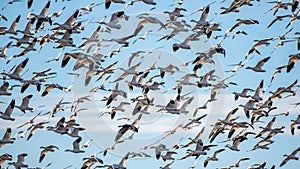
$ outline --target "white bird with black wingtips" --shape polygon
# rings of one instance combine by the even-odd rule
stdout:
[[[84,153],[85,151],[84,150],[80,150],[80,145],[79,144],[82,139],[81,137],[77,138],[73,143],[73,149],[66,149],[65,152],[80,153]]]
[[[9,120],[14,121],[15,119],[16,118],[12,118],[11,115],[15,106],[15,100],[13,99],[10,103],[6,109],[4,113],[0,111],[0,118],[4,120]]]

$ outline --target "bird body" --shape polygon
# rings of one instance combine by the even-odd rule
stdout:
[[[66,149],[65,152],[80,153],[84,153],[85,151],[84,150],[80,150],[80,148],[79,144],[82,139],[83,138],[79,137],[73,142],[73,149]]]
[[[15,100],[13,99],[10,103],[6,109],[4,113],[0,111],[0,118],[4,120],[8,120],[13,121],[16,119],[14,118],[12,118],[11,115],[15,106]]]

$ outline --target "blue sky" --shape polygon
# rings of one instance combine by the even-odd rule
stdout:
[[[79,134],[83,139],[81,144],[92,138],[92,146],[87,148],[84,154],[64,153],[65,149],[72,148],[72,143],[75,139],[65,135],[61,135],[44,130],[38,130],[30,140],[18,139],[11,145],[5,145],[0,148],[0,154],[7,152],[12,155],[15,162],[17,154],[25,152],[30,155],[24,159],[30,167],[43,166],[51,162],[53,164],[48,168],[62,168],[71,164],[73,168],[80,168],[83,162],[82,158],[101,151],[112,144],[118,129],[118,125],[126,123],[125,121],[110,120],[109,114],[99,117],[105,106],[104,102],[99,101],[103,97],[109,95],[109,92],[99,91],[90,96],[92,101],[81,104],[80,108],[88,108],[88,110],[80,112],[77,119],[87,130]],[[29,61],[25,69],[24,79],[30,79],[33,72],[49,68],[58,73],[55,78],[49,79],[46,83],[58,83],[63,86],[68,86],[74,83],[73,91],[66,93],[55,89],[45,97],[41,97],[32,85],[26,92],[21,94],[18,87],[14,88],[10,97],[0,96],[2,102],[0,111],[4,111],[7,105],[12,98],[16,99],[16,105],[20,104],[23,97],[31,93],[35,95],[29,104],[36,109],[34,113],[24,114],[15,108],[12,116],[16,118],[16,122],[11,122],[0,120],[0,136],[10,126],[13,130],[12,136],[27,128],[15,129],[18,125],[28,120],[40,111],[46,112],[61,99],[71,102],[81,96],[89,95],[88,91],[96,85],[100,85],[102,81],[96,82],[94,78],[87,87],[82,86],[86,69],[82,69],[77,72],[82,74],[79,79],[67,74],[71,72],[75,61],[71,60],[65,68],[59,67],[64,53],[78,51],[68,47],[64,49],[59,61],[50,63],[44,62],[57,56],[63,49],[53,49],[57,44],[48,42],[39,53],[39,44],[35,45],[38,51],[29,53],[6,64],[7,59],[0,59],[0,71],[7,71],[27,57]],[[230,5],[231,1],[213,3],[210,7],[210,11],[207,21],[220,23],[222,31],[213,33],[213,35],[224,35],[225,31],[235,24],[237,18],[246,19],[251,18],[259,21],[259,25],[242,25],[235,30],[245,30],[248,35],[237,35],[234,40],[229,36],[221,45],[226,51],[226,58],[218,54],[214,56],[215,65],[204,65],[199,74],[203,75],[209,70],[216,69],[221,79],[234,74],[225,71],[234,68],[228,65],[243,61],[246,54],[254,44],[254,40],[280,36],[290,28],[294,29],[286,36],[292,38],[297,37],[293,34],[299,30],[299,22],[295,21],[289,28],[285,28],[290,19],[284,19],[267,29],[267,25],[275,18],[272,11],[265,14],[274,4],[253,1],[253,6],[244,6],[240,8],[240,12],[221,15],[214,14],[221,11],[220,7]],[[270,78],[277,67],[287,64],[289,55],[299,53],[296,47],[296,42],[287,43],[276,50],[271,54],[272,49],[279,41],[272,41],[268,47],[262,46],[258,49],[262,55],[252,54],[253,58],[245,66],[253,66],[260,60],[271,55],[270,60],[263,66],[267,71],[263,73],[258,73],[242,68],[229,80],[238,84],[220,91],[217,96],[218,100],[208,105],[208,109],[199,111],[198,115],[209,114],[203,120],[201,125],[189,131],[179,130],[172,136],[161,142],[170,147],[176,143],[183,144],[187,142],[189,137],[193,137],[205,125],[205,133],[202,138],[205,144],[209,144],[208,135],[210,131],[210,125],[214,124],[217,120],[225,117],[227,112],[245,103],[248,99],[233,100],[232,92],[239,92],[244,88],[256,88],[262,79],[265,83],[265,87],[269,84]],[[293,137],[290,133],[290,120],[295,119],[299,113],[299,107],[293,108],[292,103],[299,102],[299,95],[285,99],[276,99],[273,104],[278,107],[272,114],[278,114],[292,109],[289,116],[278,116],[274,127],[285,126],[285,133],[277,135],[272,139],[276,142],[270,146],[270,150],[259,150],[248,152],[259,139],[252,138],[240,144],[241,152],[234,152],[226,148],[225,152],[221,153],[219,162],[210,162],[207,168],[219,168],[231,165],[243,157],[248,157],[252,160],[241,163],[241,168],[245,168],[253,164],[267,162],[267,168],[271,168],[273,164],[278,168],[284,154],[288,154],[300,146],[299,130]],[[159,42],[155,41],[168,32],[164,30],[158,31],[159,25],[147,25],[138,36],[131,39],[129,48],[123,48],[122,52],[103,62],[103,67],[118,60],[117,67],[127,67],[128,58],[132,52],[162,47],[151,54],[147,55],[139,69],[150,66],[160,54],[162,58],[157,65],[163,67],[171,63],[178,65],[193,60],[196,52],[206,50],[217,43],[221,38],[216,39],[212,38],[207,42],[204,36],[200,36],[200,41],[191,42],[192,50],[179,49],[176,53],[172,51],[172,43],[181,43],[190,32],[180,34],[168,41],[164,40]],[[163,136],[164,132],[172,129],[190,118],[196,107],[202,106],[209,97],[210,92],[209,88],[201,89],[191,87],[185,89],[184,93],[193,92],[194,101],[189,107],[189,115],[170,115],[153,111],[150,116],[144,115],[139,133],[135,135],[133,139],[119,145],[104,158],[101,152],[98,157],[104,160],[105,164],[118,163],[127,152],[135,151],[140,147],[153,143]],[[96,22],[105,16],[109,19],[112,13],[123,10],[124,5],[113,3],[108,10],[104,9],[104,4],[99,5],[91,12],[78,18],[77,21],[92,21],[82,33],[72,35],[75,44],[82,44],[82,37],[89,37],[98,26]],[[6,7],[0,13],[8,18],[8,21],[0,20],[0,26],[9,26],[19,13],[22,17],[16,29],[23,30],[27,22],[25,18],[29,12],[38,13],[48,1],[45,0],[33,1],[33,6],[28,10],[25,1],[17,2]],[[131,18],[128,22],[121,20],[122,30],[112,30],[111,34],[101,32],[100,39],[108,39],[132,34],[139,21],[136,17],[140,13],[149,11],[153,6],[139,2],[127,8],[125,12]],[[90,0],[82,1],[75,0],[62,2],[52,1],[48,13],[57,12],[65,6],[66,8],[59,18],[55,18],[54,22],[62,23],[75,11],[95,1]],[[269,92],[290,84],[298,78],[299,67],[295,67],[290,73],[283,72],[277,75],[272,84],[263,95],[264,99],[270,96]],[[151,155],[151,158],[130,159],[124,164],[128,168],[158,168],[167,163],[154,158],[154,149],[144,151]],[[182,6],[188,12],[181,12],[186,16],[182,18],[192,25],[191,19],[199,20],[201,12],[190,15],[194,11],[209,4],[208,2],[192,0],[185,0]],[[157,1],[157,6],[150,14],[164,20],[168,18],[161,12],[173,10],[175,1],[171,0]],[[170,89],[186,72],[191,73],[192,66],[179,68],[185,73],[177,73],[172,76],[165,77],[163,91]],[[158,91],[150,94],[155,98],[155,103],[164,104],[175,97],[175,92],[170,91],[163,95]],[[39,165],[38,160],[41,146],[45,146],[50,144],[58,145],[59,150],[47,154],[43,162]],[[49,125],[54,125],[62,116],[69,117],[71,113],[67,104],[67,110],[58,113],[55,118],[43,116],[38,117],[36,121],[50,120]],[[185,160],[176,160],[171,168],[187,168],[194,163],[194,159],[190,158]],[[105,45],[100,52],[105,55],[121,45],[114,43],[104,43]],[[217,143],[227,138],[224,136],[218,137],[214,143],[219,145],[207,153],[210,157],[214,151],[225,147],[226,143]],[[140,95],[140,90],[128,91],[126,84],[122,82],[119,87],[128,92],[128,99]],[[156,31],[149,33],[146,41],[141,40],[132,45],[133,40],[142,35],[146,31],[152,29]],[[127,106],[125,113],[119,113],[116,118],[131,117],[132,106]],[[35,34],[35,38],[48,33],[52,27],[47,23],[45,29]],[[259,126],[265,126],[272,116],[261,119],[266,123],[256,123],[254,131],[259,131]],[[1,36],[0,43],[1,48],[10,41],[9,35]],[[20,48],[14,47],[7,50],[7,55],[11,56],[20,52]],[[300,161],[290,161],[283,168],[291,168],[300,164]],[[207,156],[198,158],[197,168],[201,168]],[[186,149],[180,149],[174,157],[180,159],[185,153]],[[237,116],[242,120],[249,120],[244,117],[243,111],[240,107]],[[280,10],[277,15],[291,14],[290,8],[286,10]],[[115,80],[122,71],[117,71],[112,76],[109,81]],[[115,84],[107,83],[107,88],[113,88]],[[0,1],[0,7],[4,6],[7,0]],[[18,84],[18,82],[10,80],[11,85]],[[119,96],[118,101],[127,100]],[[132,65],[140,61],[136,58]],[[132,121],[138,116],[134,116],[131,120]],[[19,33],[16,37],[22,37]],[[131,80],[130,76],[126,80]]]

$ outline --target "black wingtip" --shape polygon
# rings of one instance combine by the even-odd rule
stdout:
[[[13,99],[10,104],[11,108],[14,108],[15,106],[15,100]]]
[[[294,66],[294,64],[296,63],[292,62],[288,65],[287,66],[286,72],[289,73]]]
[[[172,46],[173,50],[173,52],[175,52],[180,48],[175,44],[173,44],[173,48]]]
[[[30,58],[26,58],[22,63],[22,67],[23,69],[26,65],[29,59]]]
[[[124,11],[120,11],[118,12],[117,13],[117,17],[120,17],[126,13]]]
[[[208,14],[210,9],[210,8],[209,4],[205,9],[205,13]]]
[[[50,7],[50,2],[52,1],[48,1],[45,7],[48,8]]]
[[[77,17],[79,13],[79,9],[78,11],[77,9],[73,15],[74,18],[78,18]]]
[[[30,8],[31,8],[33,1],[34,0],[29,0],[27,3],[28,10]]]
[[[41,96],[43,97],[47,95],[49,93],[46,91],[44,91]]]
[[[262,61],[266,62],[272,57],[268,56],[270,57],[267,57]]]
[[[108,9],[110,7],[111,3],[111,1],[109,1],[105,3],[105,9]]]
[[[261,80],[259,87],[262,88],[263,88],[264,80]]]

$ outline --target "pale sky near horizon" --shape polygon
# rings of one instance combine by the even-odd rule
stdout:
[[[202,106],[210,96],[210,88],[185,87],[183,93],[193,92],[190,96],[195,96],[192,104],[188,106],[189,113],[185,115],[175,115],[157,112],[157,107],[151,109],[151,115],[143,115],[139,131],[132,139],[118,145],[104,157],[102,151],[113,144],[113,140],[118,130],[118,125],[129,123],[136,119],[138,115],[131,116],[132,105],[125,106],[125,113],[118,113],[113,121],[109,115],[98,116],[105,110],[105,103],[100,101],[104,96],[108,96],[110,92],[106,91],[100,91],[90,94],[89,89],[101,84],[102,80],[95,82],[97,75],[86,88],[84,84],[85,68],[75,72],[81,74],[78,79],[66,73],[71,73],[75,61],[71,60],[65,68],[60,67],[62,56],[67,52],[75,52],[79,51],[69,47],[62,49],[54,49],[57,43],[47,43],[39,53],[40,45],[36,45],[37,50],[29,53],[6,64],[7,59],[0,58],[0,72],[9,71],[12,67],[28,57],[29,61],[25,69],[24,79],[30,79],[33,72],[41,71],[48,68],[57,73],[56,77],[47,80],[45,84],[56,83],[67,87],[74,84],[72,92],[68,93],[55,89],[45,97],[40,97],[41,93],[36,91],[35,86],[30,86],[25,93],[21,94],[18,86],[12,90],[12,96],[0,96],[0,111],[4,112],[11,99],[16,99],[16,105],[20,105],[23,97],[31,93],[34,95],[30,103],[35,109],[34,113],[29,112],[25,114],[15,108],[12,116],[17,119],[13,122],[0,120],[0,139],[8,127],[12,127],[12,137],[21,131],[25,131],[29,126],[19,129],[15,128],[30,119],[41,110],[44,114],[62,99],[67,102],[71,102],[81,96],[91,95],[91,101],[83,102],[78,108],[89,108],[78,113],[78,121],[87,130],[79,134],[82,138],[81,145],[92,138],[91,147],[86,148],[84,154],[74,154],[63,151],[72,148],[72,142],[76,139],[66,135],[62,135],[42,129],[37,131],[30,140],[26,141],[27,137],[16,139],[12,145],[7,144],[0,148],[0,154],[7,153],[13,155],[13,162],[17,159],[17,155],[21,153],[29,153],[24,162],[31,167],[42,167],[51,162],[51,169],[62,168],[72,164],[71,168],[80,168],[83,163],[83,158],[95,153],[107,164],[119,163],[124,155],[155,142],[164,136],[166,132],[175,128],[181,123],[185,123],[191,118],[196,107]],[[298,78],[300,69],[297,63],[290,73],[283,72],[275,77],[274,82],[270,84],[271,76],[277,67],[287,64],[289,55],[299,53],[296,47],[298,42],[287,42],[284,46],[280,46],[272,53],[272,49],[279,41],[272,41],[268,47],[262,46],[257,49],[262,53],[249,55],[254,57],[235,73],[226,72],[234,67],[227,65],[243,62],[245,56],[256,40],[272,37],[277,37],[293,27],[293,30],[286,36],[291,38],[298,37],[294,33],[299,32],[300,25],[297,19],[288,29],[284,29],[291,18],[286,18],[273,24],[270,28],[266,28],[274,18],[273,11],[265,13],[275,4],[253,1],[253,6],[242,6],[239,13],[231,13],[223,15],[217,15],[221,7],[228,7],[232,2],[228,0],[222,2],[216,2],[210,5],[210,10],[207,21],[219,23],[222,30],[213,32],[213,36],[223,35],[230,27],[236,23],[236,19],[255,19],[259,21],[259,25],[242,25],[235,30],[244,30],[248,35],[239,34],[233,39],[229,37],[225,39],[222,46],[226,51],[226,57],[220,54],[214,56],[215,64],[207,64],[199,71],[200,76],[212,69],[216,70],[220,80],[233,75],[227,82],[234,82],[238,85],[231,85],[227,88],[218,92],[217,101],[208,104],[208,109],[198,111],[197,117],[208,114],[202,121],[201,125],[191,130],[178,129],[177,133],[160,142],[170,148],[177,143],[181,145],[187,142],[189,137],[194,137],[205,126],[205,132],[202,138],[205,144],[210,144],[208,137],[212,125],[219,119],[223,119],[229,111],[239,106],[238,112],[233,117],[239,117],[238,121],[250,121],[245,116],[243,110],[239,105],[247,103],[247,99],[233,100],[232,92],[239,92],[244,88],[256,89],[262,79],[266,92],[261,95],[265,99],[279,87],[286,87]],[[300,97],[297,95],[286,99],[275,99],[273,105],[278,108],[272,111],[269,117],[260,118],[262,122],[254,123],[255,130],[246,129],[255,132],[260,131],[260,126],[264,126],[276,115],[290,110],[289,116],[277,116],[276,121],[273,127],[285,126],[284,133],[275,136],[269,150],[261,150],[249,151],[259,140],[250,135],[248,140],[241,143],[239,152],[232,151],[224,146],[233,142],[219,143],[227,138],[227,134],[217,137],[213,144],[219,144],[210,150],[206,156],[200,156],[195,168],[203,168],[203,161],[218,149],[225,148],[225,152],[220,153],[220,158],[218,162],[210,162],[206,168],[220,168],[233,164],[243,157],[250,157],[249,161],[242,162],[240,168],[246,168],[253,164],[267,162],[266,168],[276,167],[289,169],[300,165],[300,161],[291,160],[284,167],[278,167],[283,158],[283,154],[289,154],[300,145],[300,130],[296,129],[295,135],[291,135],[290,130],[291,119],[296,119],[299,114],[299,107],[290,104],[299,102]],[[175,98],[176,92],[170,90],[184,74],[193,72],[191,66],[185,67],[179,65],[194,60],[196,52],[205,51],[216,44],[222,37],[216,39],[212,38],[207,42],[205,36],[200,36],[200,41],[191,42],[191,50],[180,49],[176,52],[172,51],[172,43],[181,43],[190,32],[177,35],[172,40],[155,42],[169,31],[164,30],[158,31],[159,25],[147,25],[138,36],[129,40],[129,47],[121,49],[120,53],[102,63],[104,67],[118,60],[117,67],[128,67],[128,58],[132,52],[157,48],[153,53],[146,56],[138,70],[143,71],[145,67],[151,66],[157,57],[161,57],[158,66],[164,67],[171,63],[179,66],[181,71],[157,80],[166,82],[160,91],[153,91],[149,96],[154,98],[155,105],[164,105],[171,99]],[[106,15],[108,20],[112,13],[123,10],[124,5],[112,3],[110,8],[106,10],[103,3],[96,7],[89,13],[77,18],[77,21],[83,21],[83,25],[91,20],[90,24],[79,34],[71,35],[77,47],[83,42],[82,37],[89,37],[98,26],[97,22]],[[0,18],[0,26],[9,27],[13,20],[20,14],[22,18],[16,29],[23,30],[27,22],[25,18],[29,12],[39,13],[48,0],[34,0],[32,7],[27,10],[26,1],[22,0],[6,7],[0,13],[8,18],[8,22]],[[138,2],[126,9],[125,14],[131,17],[129,21],[121,20],[122,30],[112,29],[111,33],[101,33],[99,39],[131,35],[139,21],[136,16],[143,12],[149,11],[153,6]],[[82,1],[76,0],[56,2],[52,0],[48,13],[57,12],[65,6],[66,8],[59,18],[54,18],[53,22],[63,23],[75,11],[91,3],[101,3],[105,0],[98,1],[88,0]],[[124,165],[129,169],[141,168],[150,169],[161,167],[171,161],[156,160],[154,149],[146,149],[146,153],[153,157],[147,158],[129,158]],[[185,20],[193,26],[191,19],[198,20],[202,11],[189,15],[200,8],[205,6],[211,2],[192,0],[185,0],[182,7],[188,10],[182,12]],[[151,11],[153,16],[165,21],[169,17],[162,12],[174,10],[174,0],[155,0],[157,4],[155,9]],[[187,168],[195,163],[194,157],[183,160],[177,160],[186,154],[186,149],[179,149],[173,157],[176,159],[170,168],[178,169]],[[39,116],[34,122],[46,120],[51,122],[45,126],[53,126],[63,116],[67,118],[71,115],[70,109],[71,105],[65,105],[66,111],[59,111],[53,119],[48,116]],[[246,66],[253,66],[260,60],[271,55],[270,60],[264,65],[265,73],[258,73],[245,69]],[[51,144],[57,145],[59,150],[48,153],[42,163],[38,163],[40,147]],[[127,99],[120,97],[114,106],[121,101],[129,101],[142,93],[137,89],[130,93],[123,79],[119,88],[128,92]],[[114,43],[103,43],[102,54],[106,55],[121,45]],[[8,37],[14,35],[0,35],[0,48],[12,40]],[[52,25],[46,24],[45,29],[32,36],[37,37],[51,32]],[[131,43],[149,29],[155,30],[148,34],[147,40],[138,40],[135,44]],[[22,49],[13,47],[7,50],[8,57],[19,53]],[[292,14],[289,6],[288,10],[281,9],[276,15]],[[44,63],[57,56],[62,51],[59,62]],[[123,72],[118,70],[108,81],[113,81]],[[122,117],[132,117],[129,122],[125,120],[115,120]],[[115,84],[107,82],[105,88],[113,88]],[[9,0],[1,0],[0,7],[1,9]],[[8,80],[11,85],[18,85],[18,81]],[[136,58],[131,65],[140,62]],[[124,79],[130,82],[131,76]],[[168,91],[162,95],[161,91]],[[16,37],[21,37],[20,32]],[[194,150],[194,145],[189,148]]]

